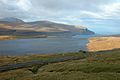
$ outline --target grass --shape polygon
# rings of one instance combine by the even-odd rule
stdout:
[[[109,50],[117,48],[120,48],[120,37],[93,37],[95,38],[91,38],[90,37],[89,42],[87,45],[89,51],[96,51],[105,50]]]
[[[43,60],[57,58],[65,56],[83,56],[84,58],[85,59],[75,60],[74,60],[62,62],[51,64],[46,65],[39,68],[38,66],[40,65],[34,66],[30,68],[19,69],[2,73],[0,73],[0,80],[120,80],[120,49],[106,52],[96,52],[96,55],[94,52],[90,52],[84,53],[80,51],[81,52],[61,54],[42,55],[33,55],[17,57],[14,58],[19,58],[18,61],[18,62],[22,61],[21,62],[32,60],[38,60],[42,59]],[[11,59],[12,60],[13,60],[12,57],[8,57],[9,61],[6,63],[3,58],[2,60],[4,65],[9,63],[9,62],[12,63]],[[33,72],[34,69],[36,71],[34,75]],[[28,70],[29,69],[31,70]]]
[[[12,40],[17,38],[14,36],[9,36],[5,35],[7,36],[0,36],[0,40]]]
[[[10,40],[21,39],[25,39],[38,38],[46,38],[48,36],[42,35],[34,36],[30,36],[26,35],[28,36],[20,35],[22,36],[12,35],[1,35],[0,38],[0,40]]]

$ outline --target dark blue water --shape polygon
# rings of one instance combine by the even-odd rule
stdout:
[[[39,38],[35,39],[22,39],[12,40],[0,41],[0,55],[18,55],[33,54],[47,54],[56,53],[71,52],[75,52],[81,50],[87,50],[86,45],[88,43],[88,39],[86,36],[85,38],[81,37],[77,37],[73,36],[75,37],[65,38],[41,38],[37,39]]]

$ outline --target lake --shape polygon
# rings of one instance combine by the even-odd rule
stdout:
[[[80,50],[87,50],[86,45],[88,42],[88,37],[83,37],[73,36],[75,37],[61,38],[56,38],[58,37],[52,38],[45,38],[29,39],[22,39],[12,40],[8,40],[0,41],[0,55],[19,55],[34,54],[51,54],[56,53],[71,52],[76,52]]]

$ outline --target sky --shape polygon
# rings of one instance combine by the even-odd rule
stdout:
[[[67,24],[76,25],[79,27],[78,25],[86,26],[89,29],[99,34],[120,34],[120,0],[0,0],[0,18],[9,17],[13,17],[21,19],[28,22],[31,21],[46,20],[63,23]]]

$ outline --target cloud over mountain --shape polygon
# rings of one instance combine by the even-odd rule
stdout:
[[[92,29],[94,30],[101,27],[105,29],[106,30],[110,27],[114,28],[118,30],[120,30],[119,24],[120,18],[120,1],[118,0],[82,0],[46,0],[0,0],[0,17],[14,17],[22,19],[25,21],[32,21],[43,20],[47,20],[59,22],[70,24],[83,25],[87,26]],[[89,26],[93,26],[94,27],[89,27]],[[117,30],[116,33],[118,32]],[[97,32],[99,32],[98,30]]]

